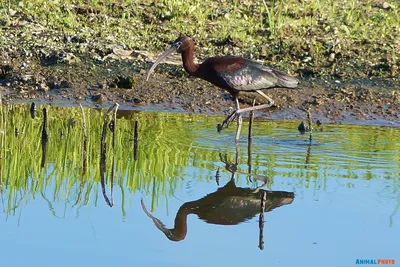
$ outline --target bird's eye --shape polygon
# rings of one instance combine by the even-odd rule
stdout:
[[[178,41],[180,42],[176,42],[175,45],[176,47],[180,47],[182,43],[183,42]]]

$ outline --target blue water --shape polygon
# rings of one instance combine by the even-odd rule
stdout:
[[[264,236],[264,250],[259,249],[259,215],[236,225],[219,225],[207,223],[194,214],[187,216],[187,236],[181,241],[170,241],[143,212],[140,202],[142,198],[150,212],[172,229],[178,209],[186,202],[200,199],[228,183],[232,174],[224,168],[225,164],[221,161],[205,159],[194,153],[189,153],[190,158],[183,170],[183,175],[171,178],[177,183],[165,185],[165,194],[156,197],[154,202],[151,190],[146,187],[134,192],[125,186],[114,185],[114,208],[107,207],[100,189],[100,183],[96,183],[87,206],[81,203],[75,206],[74,196],[63,197],[68,189],[64,186],[54,198],[55,182],[51,183],[45,191],[25,195],[13,212],[7,211],[7,188],[2,189],[2,213],[0,221],[0,236],[1,266],[197,266],[354,266],[357,259],[393,259],[400,262],[400,215],[398,211],[400,204],[400,153],[398,140],[388,140],[384,138],[386,131],[395,131],[394,136],[400,136],[399,129],[330,125],[325,130],[314,134],[314,139],[310,145],[307,136],[299,135],[290,124],[283,123],[267,130],[263,129],[263,122],[256,122],[252,148],[252,171],[261,174],[267,174],[271,179],[264,190],[294,192],[295,196],[292,203],[281,206],[265,213]],[[233,140],[233,129],[224,134],[217,134],[213,123],[204,122],[203,127],[198,131],[197,121],[187,125],[189,131],[196,129],[196,137],[192,146],[205,153],[214,151],[225,153],[230,161],[235,161],[236,146]],[[244,137],[239,145],[241,158],[235,178],[236,187],[255,188],[263,183],[247,177],[247,141]],[[172,168],[175,162],[173,158],[161,163],[165,168]],[[219,166],[220,170],[219,187],[214,176]],[[53,172],[51,161],[46,169],[49,174]],[[378,132],[377,138],[368,138]]]

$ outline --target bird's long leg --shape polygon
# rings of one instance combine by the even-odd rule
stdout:
[[[223,128],[227,128],[229,125],[229,123],[233,121],[237,115],[236,112],[236,110],[234,110],[231,114],[227,116],[225,120],[224,120],[222,124],[218,124],[218,132],[220,132]]]
[[[269,103],[268,104],[264,104],[252,107],[245,108],[236,110],[236,115],[246,112],[250,112],[250,111],[263,109],[271,107],[273,104],[274,106],[274,101],[260,90],[256,90],[257,94],[258,93],[269,101]]]
[[[238,140],[236,140],[235,145],[236,151],[235,158],[235,162],[236,166],[239,166],[241,158],[240,146],[240,142],[239,144]]]
[[[236,112],[239,108],[240,109],[238,98],[239,97],[234,97],[235,105],[236,107],[234,111],[226,117],[222,124],[218,124],[217,129],[219,133],[223,128],[227,128],[231,122],[235,119],[237,115]],[[238,123],[239,125],[239,120]]]
[[[240,137],[240,135],[242,124],[242,115],[239,114],[237,117],[237,129],[235,137],[235,140],[238,141]],[[238,110],[240,110],[239,101],[238,102],[238,97],[235,97],[236,108],[236,112]]]
[[[256,90],[257,94],[258,93],[262,96],[267,99],[269,103],[251,107],[239,109],[237,109],[234,111],[229,115],[227,117],[223,122],[222,125],[218,125],[218,131],[220,131],[225,127],[227,128],[230,122],[231,122],[238,116],[242,113],[268,108],[274,105],[274,101],[260,90]],[[237,103],[236,107],[238,107],[238,100],[236,96],[235,100]]]

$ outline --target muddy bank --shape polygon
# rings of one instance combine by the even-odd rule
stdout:
[[[121,59],[111,59],[99,62],[81,60],[77,63],[59,62],[55,64],[44,64],[29,62],[26,67],[3,64],[0,80],[0,86],[3,102],[13,103],[17,102],[34,101],[38,103],[51,103],[59,105],[76,105],[80,103],[86,106],[99,107],[107,107],[115,102],[120,103],[123,109],[175,111],[219,115],[225,115],[229,113],[234,104],[229,94],[202,80],[190,77],[184,72],[177,59],[162,65],[158,73],[153,74],[149,82],[145,82],[145,74],[151,63],[146,60],[138,60],[136,54],[136,59],[131,58]],[[296,90],[278,89],[270,89],[264,91],[275,100],[275,106],[270,109],[257,112],[256,117],[276,119],[291,119],[306,120],[306,109],[311,109],[314,119],[318,119],[325,123],[346,123],[365,124],[400,127],[400,85],[393,81],[376,79],[372,80],[362,79],[357,80],[315,79],[309,77],[301,79],[301,88]],[[243,107],[251,105],[255,96],[257,105],[265,101],[253,93],[241,93],[240,100]],[[147,56],[148,61],[152,61],[152,56]]]
[[[107,5],[100,3],[96,5],[65,5],[59,11],[38,2],[20,0],[19,4],[9,2],[5,13],[0,14],[0,92],[3,101],[11,103],[24,101],[65,105],[82,104],[95,107],[108,107],[115,102],[120,103],[122,109],[157,110],[226,115],[234,105],[229,95],[204,81],[188,77],[181,66],[179,55],[175,54],[167,63],[159,66],[149,82],[145,82],[145,74],[159,52],[147,52],[160,50],[177,37],[176,25],[183,22],[158,13],[163,7],[156,4],[149,5],[138,2],[142,9],[117,4]],[[187,28],[185,34],[193,36],[196,41],[196,54],[201,61],[210,56],[230,54],[241,55],[288,72],[301,80],[301,90],[272,89],[265,92],[275,100],[276,105],[271,109],[257,112],[255,116],[274,119],[305,119],[306,110],[310,109],[314,117],[325,123],[356,123],[393,126],[399,127],[400,86],[398,53],[400,46],[397,27],[396,5],[386,5],[369,1],[370,8],[364,2],[358,11],[372,16],[359,18],[362,22],[347,20],[348,26],[336,24],[335,16],[348,11],[347,6],[341,6],[342,11],[326,14],[323,6],[316,14],[313,5],[306,5],[301,8],[309,8],[318,23],[310,28],[308,20],[310,13],[291,13],[299,3],[295,3],[281,14],[289,23],[278,32],[265,32],[266,25],[260,25],[260,31],[249,32],[242,36],[230,36],[235,32],[227,31],[225,37],[216,25],[222,26],[229,22],[215,12],[214,1],[207,1],[211,17],[204,17],[206,28],[185,22],[185,26],[202,32],[196,34]],[[217,3],[229,14],[250,14],[246,16],[236,17],[237,22],[242,21],[245,29],[253,29],[265,12],[255,14],[252,6],[243,5],[238,8],[243,11],[229,10],[232,6],[230,1],[222,1]],[[242,107],[251,105],[256,94],[241,93],[240,100]],[[122,20],[119,11],[135,10],[135,14]],[[265,8],[259,3],[255,3],[257,11]],[[295,28],[300,22],[306,23],[307,27]],[[383,27],[372,27],[369,22],[387,26]],[[361,27],[352,32],[352,23]],[[261,104],[264,99],[256,98],[257,104]],[[236,28],[242,23],[234,23],[237,33],[241,32]],[[185,16],[180,12],[176,12],[175,16]],[[227,29],[232,29],[232,25],[226,25]],[[359,37],[353,34],[366,34]],[[190,21],[199,21],[193,17]]]

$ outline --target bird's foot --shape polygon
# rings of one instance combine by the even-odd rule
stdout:
[[[237,116],[238,115],[236,110],[234,111],[229,115],[226,118],[223,122],[222,124],[218,124],[217,127],[218,132],[221,132],[223,128],[228,128],[229,125]]]

